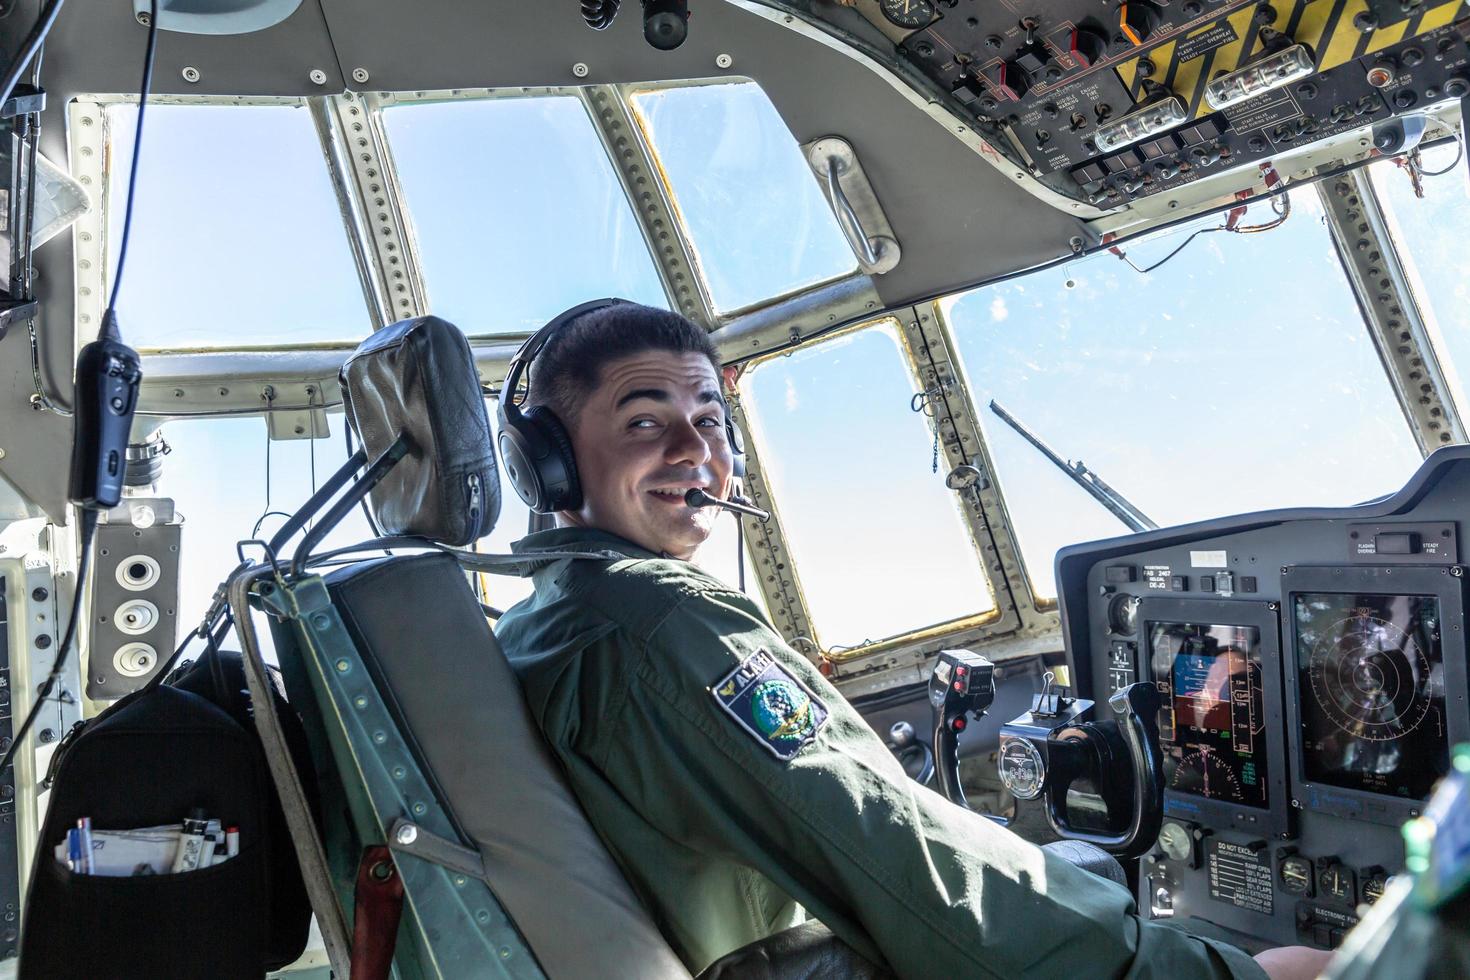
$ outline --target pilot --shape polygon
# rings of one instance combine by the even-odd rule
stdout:
[[[690,487],[724,499],[731,490],[732,458],[717,352],[704,330],[672,312],[619,302],[560,319],[531,365],[526,417],[502,405],[502,428],[531,425],[556,448],[581,486],[551,499],[558,526],[521,539],[517,552],[548,557],[533,573],[535,594],[508,611],[495,628],[534,714],[592,822],[686,965],[696,973],[726,953],[814,916],[863,955],[905,977],[1313,977],[1328,954],[1294,946],[1253,958],[1232,946],[1143,920],[1127,890],[1060,859],[910,780],[881,739],[828,681],[774,631],[756,604],[693,563],[720,512],[684,502]],[[507,476],[522,489],[527,460],[507,458]],[[547,431],[549,411],[565,429],[566,439]]]

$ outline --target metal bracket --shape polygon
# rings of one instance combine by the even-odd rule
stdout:
[[[308,100],[348,228],[365,293],[380,327],[427,311],[427,299],[416,248],[381,123],[380,107],[374,96],[359,96],[349,92],[328,98]]]
[[[594,126],[619,177],[670,301],[681,315],[711,330],[717,323],[712,302],[697,269],[694,248],[685,237],[659,168],[630,106],[628,95],[616,85],[592,86],[581,92]]]
[[[729,411],[742,432],[746,433],[745,449],[746,469],[745,493],[757,507],[770,512],[771,518],[765,522],[742,518],[746,533],[746,541],[753,560],[755,577],[775,627],[792,648],[814,662],[820,661],[821,656],[794,562],[791,558],[779,512],[771,496],[755,439],[751,438],[748,416],[742,407],[739,391],[728,385],[726,394]]]
[[[1432,339],[1435,332],[1416,303],[1406,272],[1393,243],[1382,211],[1367,175],[1348,173],[1318,186],[1328,224],[1344,270],[1355,292],[1370,333],[1422,453],[1426,454],[1443,445],[1466,442],[1466,433],[1443,373]]]
[[[276,410],[266,413],[268,438],[274,441],[316,439],[327,439],[330,434],[327,414],[325,408],[287,411]]]
[[[42,89],[26,83],[17,83],[12,91],[12,95],[0,108],[0,119],[43,112],[46,105],[46,92]]]
[[[435,848],[422,856],[404,848],[395,831],[410,821],[419,839],[431,834],[449,844],[457,834],[347,631],[320,577],[311,576],[276,588],[266,606],[294,621],[297,648],[281,658],[288,685],[307,685],[335,767],[346,793],[348,828],[329,827],[327,834],[348,829],[358,842],[396,841],[403,857],[396,860],[407,900],[402,931],[412,944],[401,944],[394,962],[404,976],[474,976],[539,979],[543,973],[501,905],[483,879],[483,864],[468,872],[445,865],[455,854]],[[336,880],[339,896],[350,905],[353,880]],[[242,617],[232,589],[232,605]]]
[[[480,853],[431,832],[406,819],[400,817],[389,827],[388,844],[390,850],[410,855],[463,875],[482,879],[486,878],[483,857]]]
[[[882,207],[851,145],[841,137],[829,136],[802,145],[802,149],[808,164],[819,180],[830,205],[862,271],[870,275],[887,273],[897,266],[901,257],[901,249]]]

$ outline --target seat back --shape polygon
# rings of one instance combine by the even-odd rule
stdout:
[[[489,884],[550,978],[689,976],[661,936],[576,803],[524,703],[519,686],[492,633],[465,576],[454,559],[441,553],[363,561],[326,576],[332,603],[444,809],[465,844],[483,855]]]
[[[273,554],[339,491],[341,495],[305,535],[285,577],[275,563],[255,599],[274,614],[282,674],[309,733],[322,791],[328,869],[340,905],[351,908],[363,848],[388,843],[407,899],[395,962],[401,977],[689,977],[584,816],[532,719],[463,569],[443,550],[351,563],[322,578],[310,573],[310,552],[351,507],[368,495],[381,525],[392,535],[417,534],[422,545],[461,545],[491,531],[498,512],[499,486],[482,393],[469,346],[455,327],[432,316],[386,327],[357,350],[341,374],[348,420],[364,446],[270,542]],[[345,945],[341,920],[332,919],[333,946]]]

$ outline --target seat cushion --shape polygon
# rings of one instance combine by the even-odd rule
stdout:
[[[385,558],[333,571],[326,579],[333,602],[450,817],[467,843],[483,854],[490,884],[550,978],[690,976],[658,931],[576,803],[526,707],[517,682],[494,637],[465,576],[453,558],[438,553]]]
[[[895,975],[885,966],[875,965],[838,938],[823,923],[811,921],[741,947],[719,959],[700,974],[698,980],[894,980]]]

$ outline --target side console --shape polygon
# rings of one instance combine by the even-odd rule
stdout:
[[[1144,859],[1138,883],[1139,907],[1152,917],[1203,920],[1234,933],[1243,945],[1300,943],[1333,949],[1406,863],[1400,825],[1420,814],[1434,784],[1449,772],[1450,746],[1470,739],[1467,675],[1465,568],[1461,563],[1458,520],[1470,490],[1470,448],[1455,447],[1433,454],[1402,492],[1355,508],[1265,512],[1064,548],[1056,563],[1070,665],[1079,694],[1100,701],[1137,683],[1151,683],[1159,692],[1158,729],[1164,769],[1164,820],[1156,846]],[[1027,751],[1003,742],[1001,759]]]

